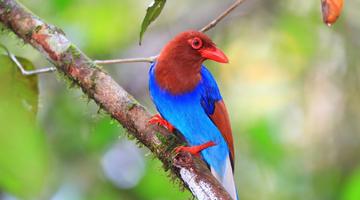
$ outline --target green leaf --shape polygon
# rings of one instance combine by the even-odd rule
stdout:
[[[48,151],[45,144],[44,134],[38,129],[36,121],[36,116],[38,100],[37,76],[23,76],[17,67],[7,55],[0,55],[0,113],[0,188],[5,191],[19,197],[26,198],[38,197],[42,192],[48,176]],[[33,69],[33,65],[27,60],[22,58],[18,58],[25,68],[29,69]]]
[[[166,0],[154,0],[149,6],[147,9],[146,14],[143,20],[141,27],[139,44],[141,45],[141,43],[143,35],[148,27],[160,14],[166,2]]]

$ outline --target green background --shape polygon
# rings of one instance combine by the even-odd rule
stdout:
[[[344,11],[338,22],[330,28],[322,23],[320,1],[296,1],[256,0],[246,2],[208,33],[229,58],[230,64],[205,63],[216,77],[229,111],[235,140],[236,156],[235,177],[240,198],[246,200],[360,200],[360,194],[360,36],[360,0],[346,1]],[[109,200],[116,199],[133,200],[137,199],[146,200],[187,199],[191,197],[188,191],[181,192],[177,184],[170,179],[158,160],[154,159],[147,149],[137,147],[134,141],[128,139],[126,132],[103,112],[98,113],[98,108],[94,102],[89,102],[79,89],[73,88],[56,73],[43,75],[31,80],[21,77],[13,64],[4,55],[0,60],[0,199],[24,199]],[[201,0],[168,1],[159,17],[149,28],[143,37],[142,46],[138,46],[141,23],[150,0],[20,0],[27,8],[48,22],[61,28],[72,41],[89,56],[94,59],[103,59],[152,56],[158,54],[164,44],[179,32],[191,29],[199,29],[225,9],[233,1]],[[144,63],[103,66],[114,79],[154,113],[156,112],[150,100],[147,87],[149,65]],[[27,59],[26,66],[31,66],[30,61],[38,68],[50,65],[43,56],[7,30],[1,30],[0,42],[16,55]]]

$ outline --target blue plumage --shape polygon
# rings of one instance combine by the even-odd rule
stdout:
[[[227,63],[228,59],[224,53],[212,42],[210,38],[201,32],[193,31],[186,31],[177,35],[165,45],[157,58],[155,63],[152,63],[149,73],[149,86],[151,97],[162,117],[156,115],[149,120],[149,123],[157,123],[167,128],[171,131],[174,127],[180,131],[188,143],[188,147],[178,147],[176,151],[186,151],[193,154],[200,153],[205,162],[208,164],[212,173],[228,192],[234,200],[238,199],[234,177],[233,175],[235,155],[232,133],[229,116],[227,110],[216,83],[210,72],[201,64],[207,59],[222,63]]]
[[[214,113],[215,103],[223,99],[222,98],[216,83],[212,76],[205,66],[202,66],[200,74],[201,74],[201,80],[197,86],[191,91],[182,94],[174,95],[162,89],[157,82],[155,76],[155,72],[156,63],[152,63],[149,73],[149,88],[152,99],[161,115],[165,119],[177,128],[184,136],[190,146],[195,146],[203,144],[212,140],[216,145],[203,150],[201,154],[204,160],[223,178],[225,171],[225,160],[229,154],[228,146],[220,131],[211,120],[208,116]]]

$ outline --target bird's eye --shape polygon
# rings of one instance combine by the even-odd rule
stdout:
[[[191,45],[193,49],[200,49],[202,47],[203,43],[201,39],[197,37],[196,37],[192,40]]]

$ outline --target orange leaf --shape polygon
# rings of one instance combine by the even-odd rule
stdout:
[[[336,22],[336,21],[340,15],[343,7],[343,0],[322,0],[322,7],[323,21],[329,26]]]

